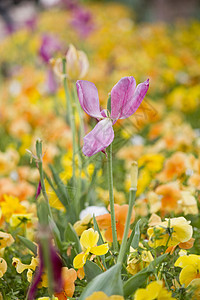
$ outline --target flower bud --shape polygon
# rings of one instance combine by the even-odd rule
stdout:
[[[131,188],[136,189],[137,189],[138,173],[138,165],[136,161],[134,161],[131,166]]]
[[[67,75],[71,80],[75,80],[83,78],[86,74],[88,70],[89,66],[89,64],[87,56],[83,51],[78,51],[72,44],[71,46],[70,44],[69,49],[66,55],[66,67]]]

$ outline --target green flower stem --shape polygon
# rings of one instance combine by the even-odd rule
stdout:
[[[113,185],[113,178],[112,161],[112,144],[107,148],[108,150],[108,173],[109,191],[110,206],[111,218],[112,233],[113,241],[113,247],[114,251],[118,252],[118,244],[117,239],[116,222],[115,217],[114,202]]]
[[[65,94],[66,100],[66,107],[69,118],[69,121],[70,127],[72,131],[72,143],[73,153],[72,162],[73,172],[72,177],[73,187],[75,187],[75,159],[76,147],[76,143],[75,130],[76,132],[75,123],[75,110],[72,105],[71,100],[70,94],[69,92],[69,88],[66,76],[65,76],[63,81]],[[66,60],[64,59],[62,60],[63,68],[63,74],[66,74]],[[68,119],[67,120],[68,122]]]
[[[44,181],[43,165],[42,150],[42,140],[37,140],[36,143],[36,152],[38,160],[37,162],[38,166],[38,170],[39,170],[41,186],[43,195],[45,200],[47,204],[48,210],[48,214],[49,212],[50,217],[52,217],[52,214],[50,206],[48,197],[47,195],[45,186]]]
[[[133,206],[135,201],[135,197],[137,189],[135,188],[130,188],[129,201],[129,205],[128,212],[127,216],[126,221],[124,232],[124,233],[121,246],[118,258],[117,263],[123,263],[124,257],[126,251],[127,241],[130,225],[131,218]]]

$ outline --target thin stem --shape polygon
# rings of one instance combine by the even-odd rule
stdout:
[[[135,197],[137,189],[136,188],[132,188],[130,189],[129,200],[129,206],[126,221],[122,243],[121,245],[119,254],[117,262],[119,263],[123,263],[124,257],[126,251],[127,241],[130,225],[131,218],[133,206],[135,201]]]
[[[112,144],[107,148],[108,150],[108,173],[109,191],[110,206],[111,218],[112,233],[113,241],[113,247],[114,251],[118,251],[117,233],[116,228],[115,212],[114,207],[114,202],[113,185],[113,179],[112,162]]]
[[[69,88],[66,76],[65,75],[63,82],[65,94],[66,100],[66,107],[69,118],[69,121],[70,127],[72,131],[72,141],[73,155],[72,159],[73,171],[72,177],[73,187],[75,187],[75,158],[76,148],[76,144],[75,129],[76,131],[75,124],[75,119],[74,114],[75,116],[75,110],[73,106],[72,107],[71,99],[69,91]],[[66,74],[66,61],[64,58],[62,62],[63,64],[63,73]],[[66,121],[68,121],[68,118],[66,118]]]
[[[44,181],[43,163],[42,158],[42,142],[41,140],[37,140],[36,143],[36,152],[38,159],[37,163],[38,165],[38,170],[39,170],[41,186],[43,195],[48,207],[50,217],[52,217],[51,209],[50,207],[49,200],[47,195],[45,186]]]

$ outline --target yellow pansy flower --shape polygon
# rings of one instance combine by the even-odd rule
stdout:
[[[25,214],[26,212],[26,208],[22,205],[21,204],[19,199],[18,198],[11,195],[4,195],[4,201],[0,203],[0,208],[1,206],[2,213],[7,222],[8,222],[13,214]]]
[[[150,251],[147,251],[141,243],[139,245],[141,249],[141,251],[134,249],[131,247],[127,262],[127,270],[130,274],[134,275],[144,268],[148,266],[153,259],[153,256],[152,256]]]
[[[2,258],[0,256],[0,277],[1,279],[7,270],[7,265],[6,261]]]
[[[190,283],[191,281],[197,278],[200,278],[200,255],[196,255],[192,254],[190,255],[184,255],[179,257],[176,261],[174,265],[174,266],[182,268],[181,272],[180,273],[179,278],[181,285],[185,284],[186,288]]]
[[[80,243],[83,249],[83,252],[79,254],[75,257],[73,262],[74,268],[75,268],[79,269],[83,267],[86,262],[87,258],[88,257],[90,253],[97,255],[103,255],[107,253],[108,251],[108,243],[103,244],[99,246],[96,246],[97,242],[98,242],[99,236],[98,232],[93,230],[92,228],[89,229],[84,231],[81,236],[80,241]]]
[[[176,299],[171,296],[171,292],[168,291],[163,285],[162,281],[153,281],[155,282],[151,282],[146,288],[147,289],[138,289],[135,294],[134,299],[135,300],[155,300],[153,299],[160,300],[169,300]]]
[[[160,154],[156,154],[146,153],[148,154],[144,154],[140,159],[139,157],[138,163],[138,167],[144,167],[144,168],[149,170],[152,174],[153,173],[160,171],[162,169],[164,160],[164,156]]]
[[[107,296],[104,292],[98,291],[100,292],[95,292],[90,296],[85,299],[88,300],[124,300],[124,297],[122,296],[117,295]]]
[[[25,270],[28,269],[35,270],[35,269],[38,265],[39,262],[37,257],[32,257],[31,263],[29,264],[23,264],[20,259],[13,257],[12,262],[13,266],[15,266],[17,273],[21,273],[20,274]]]
[[[179,217],[177,218],[167,219],[163,222],[161,222],[153,227],[150,227],[147,232],[147,233],[149,237],[149,244],[150,246],[155,248],[159,246],[165,246],[167,245],[168,247],[178,245],[179,243],[183,243],[189,241],[192,237],[193,231],[192,226],[191,226],[189,221],[188,221],[183,217]]]
[[[8,247],[15,242],[14,241],[14,240],[11,234],[10,234],[3,232],[0,231],[0,249],[7,247]]]
[[[11,217],[9,222],[12,227],[14,227],[24,224],[25,222],[30,223],[32,218],[33,218],[33,214],[31,213],[27,214],[13,214]]]
[[[83,219],[76,222],[73,226],[75,230],[78,235],[78,236],[82,236],[81,235],[89,226],[89,225],[93,220],[91,214],[87,214]]]

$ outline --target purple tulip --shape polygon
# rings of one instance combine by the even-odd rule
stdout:
[[[85,10],[80,7],[78,7],[78,8],[74,10],[73,17],[72,21],[71,19],[71,24],[74,29],[79,33],[80,37],[85,38],[95,29],[95,27],[91,13],[89,11]]]
[[[89,157],[101,151],[105,151],[106,148],[113,142],[114,136],[113,126],[118,119],[124,119],[129,117],[134,114],[140,105],[146,94],[149,87],[149,82],[148,78],[145,82],[141,83],[136,87],[136,82],[133,76],[128,77],[124,77],[112,88],[111,93],[111,113],[107,110],[100,111],[98,92],[96,87],[92,82],[80,80],[76,83],[79,101],[82,108],[88,115],[95,118],[99,121],[92,131],[87,134],[84,138],[84,145],[82,150],[84,154]]]
[[[56,294],[62,291],[63,287],[62,274],[61,275],[63,264],[62,266],[62,261],[51,241],[49,241],[49,243],[50,257],[52,266],[53,276],[53,290]],[[29,289],[28,294],[28,300],[33,300],[36,293],[38,284],[41,282],[42,276],[43,273],[45,269],[44,262],[44,256],[41,245],[39,243],[39,265],[36,270],[36,272]]]
[[[47,35],[47,34],[43,36],[41,46],[39,52],[39,53],[41,57],[45,63],[48,63],[50,59],[57,51],[61,50],[61,44],[59,40],[55,37],[51,35]]]

